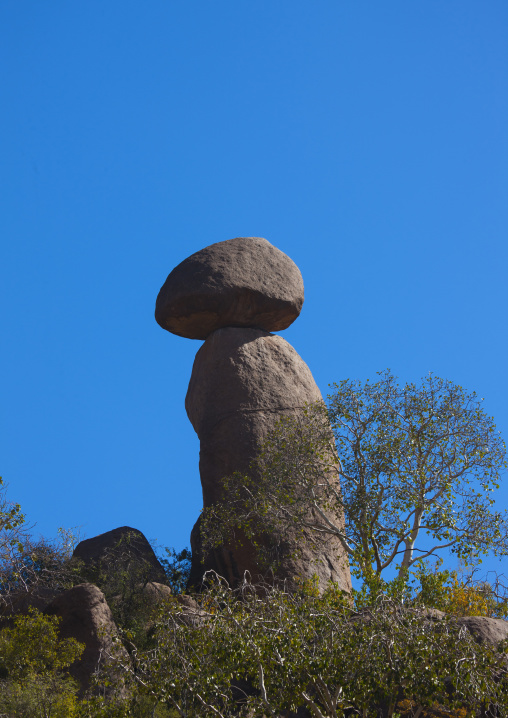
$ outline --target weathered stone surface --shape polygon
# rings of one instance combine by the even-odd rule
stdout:
[[[158,607],[171,601],[179,604],[182,610],[181,617],[182,621],[188,625],[198,625],[204,620],[205,614],[196,601],[191,596],[184,594],[179,594],[173,595],[169,586],[151,581],[142,588],[143,594],[149,605],[154,608]]]
[[[431,608],[424,608],[422,612],[425,617],[431,621],[440,621],[445,618],[447,614],[439,609]]]
[[[97,586],[87,583],[75,586],[56,597],[45,609],[46,614],[59,616],[61,620],[59,631],[61,638],[74,638],[86,646],[80,659],[71,665],[70,672],[79,683],[83,692],[89,687],[91,678],[100,665],[107,670],[111,670],[115,679],[116,688],[121,694],[121,672],[115,665],[112,656],[127,665],[130,659],[124,647],[114,641],[117,631],[110,609],[103,594]]]
[[[262,442],[281,416],[299,411],[307,404],[321,400],[321,395],[309,369],[294,349],[282,338],[258,329],[223,328],[216,331],[208,338],[197,353],[186,399],[186,407],[189,418],[200,439],[200,467],[204,507],[209,506],[221,498],[221,479],[235,471],[247,472],[251,463],[257,456]],[[301,556],[297,559],[289,558],[292,551],[288,545],[288,557],[279,570],[279,577],[310,577],[316,572],[322,582],[336,580],[345,590],[350,588],[349,568],[337,538],[330,537],[318,548],[300,540]],[[256,579],[260,572],[253,548],[245,541],[242,546],[225,547],[212,553],[202,565],[199,529],[197,525],[190,536],[193,555],[191,584],[197,585],[206,570],[213,569],[233,584],[242,579],[245,569]]]
[[[481,644],[485,643],[496,647],[500,642],[508,638],[508,622],[502,619],[498,619],[479,616],[469,616],[457,618],[457,623],[467,628],[477,642]]]
[[[505,620],[481,616],[467,616],[452,619],[460,626],[465,627],[479,644],[487,644],[496,647],[503,641],[508,639],[508,621]],[[431,620],[440,621],[452,617],[444,612],[433,608],[426,608],[423,613]]]
[[[184,624],[191,626],[199,626],[206,620],[207,614],[191,596],[183,594],[178,594],[176,599],[182,609],[181,619]]]
[[[47,604],[59,594],[60,590],[55,588],[34,586],[36,587],[30,587],[31,590],[20,591],[13,594],[0,596],[0,628],[4,625],[14,616],[27,614],[31,608],[41,611],[45,608]]]
[[[299,269],[289,257],[262,238],[252,237],[240,237],[211,245],[187,258],[170,273],[159,293],[156,304],[155,317],[160,326],[177,335],[194,339],[204,339],[217,329],[224,327],[256,327],[269,331],[277,331],[287,328],[299,315],[304,299],[303,282]]]
[[[318,401],[321,395],[309,369],[293,347],[281,337],[256,329],[244,329],[224,328],[213,333],[205,342],[196,355],[185,403],[187,415],[200,439],[200,469],[205,507],[216,501],[220,479],[234,471],[247,471],[252,460],[256,457],[261,443],[282,415],[303,408],[306,403]]]
[[[154,552],[143,533],[136,529],[124,526],[82,541],[75,548],[73,556],[83,562],[86,568],[92,569],[96,568],[105,570],[109,576],[116,571],[127,571],[140,574],[138,580],[151,581],[166,583],[165,573]]]
[[[142,592],[149,603],[156,605],[171,599],[173,597],[171,589],[169,586],[156,582],[149,582],[142,587]]]

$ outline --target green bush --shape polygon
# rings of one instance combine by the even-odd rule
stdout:
[[[67,669],[83,652],[84,646],[72,638],[59,640],[58,635],[58,618],[44,615],[32,608],[27,615],[22,615],[15,618],[13,627],[4,628],[0,633],[0,669],[4,678],[0,682],[0,713],[17,718],[65,718],[77,715],[78,706],[77,695],[78,685],[68,674]]]

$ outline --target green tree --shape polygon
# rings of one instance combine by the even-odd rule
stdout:
[[[355,571],[366,580],[397,566],[401,579],[416,564],[449,550],[465,563],[474,564],[483,554],[508,555],[508,524],[506,514],[495,509],[493,494],[506,467],[505,447],[492,419],[486,415],[476,394],[468,394],[459,386],[429,374],[419,386],[411,383],[399,387],[395,377],[386,370],[375,383],[346,380],[335,386],[327,405],[308,406],[300,415],[283,417],[265,443],[249,475],[235,474],[224,479],[226,502],[204,510],[204,543],[207,548],[234,537],[238,527],[250,538],[257,537],[262,526],[270,536],[279,536],[282,543],[288,531],[313,529],[315,535],[330,534],[337,536]]]
[[[186,547],[179,551],[172,547],[161,547],[154,541],[152,545],[157,557],[165,572],[168,584],[173,594],[177,594],[184,593],[190,576],[191,564],[192,555],[190,549]]]
[[[7,500],[6,487],[0,476],[0,562],[5,560],[9,557],[13,550],[19,549],[26,534],[25,516],[21,511],[20,505]]]
[[[0,682],[0,712],[16,718],[69,718],[77,714],[77,683],[67,675],[67,669],[83,652],[84,646],[72,638],[58,639],[58,618],[46,616],[31,608],[28,615],[21,615],[15,618],[13,627],[4,628],[0,633],[0,673],[4,676]]]
[[[477,569],[469,570],[440,570],[440,562],[432,571],[428,565],[422,565],[417,568],[415,573],[419,583],[419,591],[414,597],[414,602],[438,609],[455,616],[483,616],[491,618],[508,618],[508,590],[503,577],[494,572],[490,572],[482,578],[476,577]]]

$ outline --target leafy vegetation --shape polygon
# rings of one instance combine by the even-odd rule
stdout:
[[[159,548],[156,544],[154,547],[157,557],[165,572],[168,584],[174,594],[184,593],[186,589],[190,574],[192,554],[189,548],[185,548],[180,551],[175,550],[173,547],[167,547]]]
[[[431,570],[429,566],[423,565],[415,572],[419,585],[418,601],[425,606],[436,608],[456,617],[465,616],[481,616],[506,619],[508,615],[508,592],[504,577],[494,574],[491,579],[475,579],[475,571],[468,572],[455,570]]]
[[[452,620],[432,621],[420,608],[409,606],[382,594],[359,606],[352,604],[350,598],[331,586],[322,597],[309,585],[300,592],[288,592],[272,586],[253,586],[248,583],[233,591],[221,580],[215,578],[201,597],[191,618],[179,605],[165,606],[158,616],[154,649],[137,653],[132,675],[141,691],[174,708],[180,716],[285,716],[305,708],[314,718],[338,718],[346,715],[377,716],[381,708],[385,716],[394,716],[401,701],[410,695],[416,716],[436,705],[449,711],[467,706],[468,711],[480,710],[485,704],[508,710],[506,687],[499,675],[504,655],[480,646]]]
[[[79,698],[76,685],[65,672],[82,648],[75,641],[58,641],[57,619],[46,617],[32,609],[28,615],[16,618],[15,627],[0,631],[0,648],[2,675],[1,708],[5,716],[57,716],[120,718],[124,716],[165,718],[188,717],[278,716],[305,715],[321,718],[388,716],[438,716],[478,715],[488,705],[492,715],[506,715],[508,700],[503,651],[477,645],[470,636],[453,618],[431,621],[419,605],[403,602],[392,585],[393,597],[385,593],[357,592],[353,600],[332,585],[321,597],[312,582],[290,593],[278,587],[245,584],[234,591],[220,578],[211,575],[207,590],[189,605],[173,599],[162,604],[152,618],[154,625],[151,645],[132,650],[127,679],[128,695],[122,698],[105,696],[99,674],[96,694]]]
[[[0,477],[0,614],[37,603],[38,599],[47,600],[51,594],[69,588],[82,580],[79,563],[70,561],[75,543],[79,540],[75,532],[71,530],[59,529],[58,539],[52,541],[42,538],[34,538],[19,505],[11,502],[7,499],[6,488]]]
[[[330,534],[338,538],[355,574],[362,580],[397,569],[400,578],[417,564],[451,550],[464,564],[475,565],[485,554],[508,555],[508,515],[495,509],[493,494],[506,467],[505,446],[492,419],[485,414],[475,393],[466,394],[463,388],[429,374],[419,386],[410,383],[400,388],[392,374],[384,371],[376,383],[343,380],[328,399],[328,408],[318,402],[296,416],[283,417],[266,441],[248,476],[237,473],[224,479],[224,493],[228,501],[203,510],[203,544],[209,549],[225,540],[232,541],[239,530],[255,541],[262,526],[267,536],[278,537],[281,546],[289,535],[311,529],[316,536]],[[265,551],[264,560],[274,561]],[[278,549],[272,540],[271,552]]]
[[[460,621],[460,616],[508,617],[508,594],[500,578],[480,581],[477,557],[490,552],[502,556],[508,552],[507,517],[494,509],[493,494],[505,465],[505,449],[491,419],[485,415],[476,396],[431,375],[419,385],[400,387],[387,371],[374,383],[340,382],[326,406],[310,406],[299,417],[284,417],[268,439],[249,476],[236,474],[223,480],[229,501],[203,512],[205,546],[242,536],[258,542],[261,557],[275,566],[287,532],[330,533],[339,539],[358,578],[360,586],[350,594],[311,582],[295,586],[251,584],[248,577],[235,589],[211,573],[205,591],[192,597],[184,595],[191,559],[189,550],[156,549],[173,594],[149,592],[149,566],[132,560],[125,541],[110,549],[95,567],[71,559],[75,533],[62,531],[57,541],[34,540],[19,506],[8,501],[0,479],[0,718],[209,718],[352,718],[473,718],[501,718],[508,715],[507,647],[476,643]],[[95,582],[105,594],[129,657],[114,665],[122,672],[124,691],[115,691],[109,674],[99,672],[85,696],[68,672],[84,646],[58,636],[58,619],[36,611],[46,598],[84,580]],[[441,555],[451,549],[464,567],[460,572],[443,568]],[[260,527],[277,540],[265,542]]]
[[[5,627],[0,634],[0,714],[20,718],[66,718],[77,714],[78,704],[77,697],[78,687],[76,682],[68,675],[66,670],[83,652],[84,646],[72,638],[60,640],[58,636],[58,618],[45,616],[31,607],[27,615],[20,615],[15,618],[13,627]]]

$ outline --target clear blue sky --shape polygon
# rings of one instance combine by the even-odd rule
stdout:
[[[154,298],[170,270],[188,255],[209,244],[242,235],[264,236],[298,263],[305,281],[306,301],[300,318],[283,335],[306,360],[324,394],[328,384],[346,377],[365,379],[388,367],[405,380],[417,380],[430,371],[477,391],[508,437],[507,344],[508,174],[508,5],[505,0],[354,1],[350,0],[177,2],[173,0],[85,2],[5,0],[0,7],[1,273],[0,473],[38,531],[52,537],[59,526],[80,526],[88,537],[126,523],[167,545],[183,548],[200,509],[199,444],[185,413],[184,399],[194,356],[201,343],[167,334],[153,321]],[[508,505],[508,482],[500,492],[499,507]]]

